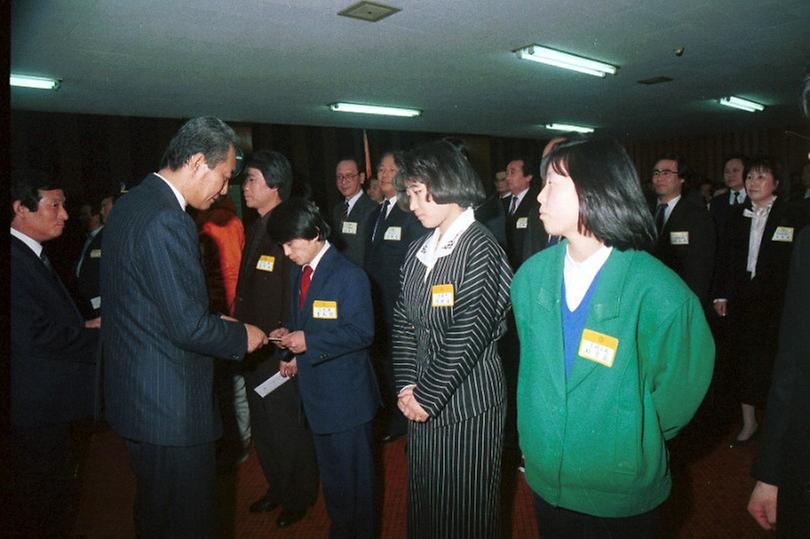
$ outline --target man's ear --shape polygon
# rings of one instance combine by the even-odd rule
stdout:
[[[363,172],[359,172],[360,180],[360,185],[364,185],[365,181],[365,173]]]
[[[202,151],[192,155],[187,162],[189,167],[191,168],[192,172],[197,172],[200,166],[205,165],[207,166],[207,161]]]
[[[31,210],[27,207],[19,200],[12,201],[12,208],[15,216],[21,216],[27,213],[30,213]]]

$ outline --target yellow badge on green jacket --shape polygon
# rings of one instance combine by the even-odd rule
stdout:
[[[612,367],[619,341],[614,337],[591,330],[585,329],[582,334],[581,342],[579,346],[578,355],[584,358],[598,363],[608,367]]]
[[[454,304],[454,288],[452,284],[441,284],[432,286],[432,307],[452,307]]]

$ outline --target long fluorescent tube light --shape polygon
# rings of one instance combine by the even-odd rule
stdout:
[[[372,114],[406,117],[415,117],[421,115],[421,110],[393,107],[379,106],[339,102],[328,105],[333,111]]]
[[[595,132],[593,128],[568,124],[553,123],[544,125],[548,129],[568,132],[589,133]]]
[[[519,58],[547,64],[599,77],[603,77],[607,74],[615,75],[617,70],[616,66],[548,48],[537,45],[531,45],[515,51]]]
[[[57,79],[11,74],[10,77],[10,86],[38,89],[53,90],[58,90],[60,86],[61,81]]]
[[[751,101],[734,96],[730,96],[719,99],[719,103],[726,106],[750,112],[763,111],[765,107],[761,104]]]

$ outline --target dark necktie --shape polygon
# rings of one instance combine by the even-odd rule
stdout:
[[[372,241],[375,241],[378,231],[378,230],[387,218],[387,212],[389,204],[389,200],[386,199],[382,205],[381,210],[379,214],[375,223],[375,226],[372,237]]]
[[[655,224],[658,234],[660,235],[663,229],[664,225],[665,210],[668,204],[659,203],[657,206],[655,216]]]
[[[346,201],[344,201],[343,211],[342,212],[341,221],[345,221],[347,218],[349,211],[349,203]]]
[[[741,196],[741,191],[737,191],[739,192],[734,193],[734,200],[732,205],[734,206],[738,206],[742,203]]]
[[[511,204],[510,205],[509,214],[512,215],[515,213],[517,206],[518,197],[516,196],[512,196]]]
[[[305,265],[303,269],[300,285],[299,298],[299,309],[303,309],[308,291],[311,281],[311,277],[313,270],[310,265]]]
[[[54,271],[52,266],[47,256],[44,251],[43,249],[40,254],[40,259],[48,270],[52,272]]]

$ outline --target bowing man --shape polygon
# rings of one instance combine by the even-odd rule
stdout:
[[[275,329],[270,335],[279,347],[289,350],[296,357],[281,366],[280,372],[286,376],[298,375],[300,396],[314,439],[327,510],[331,521],[330,537],[372,537],[374,533],[372,422],[380,402],[379,394],[368,351],[374,337],[374,318],[368,279],[362,269],[352,263],[326,240],[330,230],[313,202],[292,198],[280,204],[270,215],[268,229],[272,239],[282,245],[285,255],[299,267],[292,270],[290,278],[291,304],[286,327]]]

